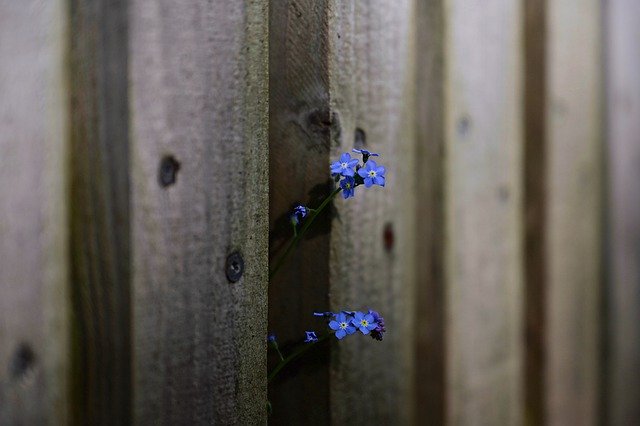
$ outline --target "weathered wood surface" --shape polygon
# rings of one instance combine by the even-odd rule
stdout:
[[[436,425],[443,424],[445,420],[445,371],[446,367],[444,322],[445,310],[444,225],[444,113],[445,109],[443,84],[444,74],[444,1],[440,0],[416,1],[416,66],[417,72],[416,79],[416,159],[419,165],[416,169],[416,198],[418,219],[415,223],[416,264],[417,268],[415,309],[416,319],[416,361],[415,365],[416,415],[417,424],[424,423]]]
[[[611,0],[606,3],[606,53],[607,133],[609,185],[608,190],[608,245],[607,250],[608,278],[605,299],[607,303],[607,363],[605,367],[607,382],[603,384],[606,391],[607,420],[610,425],[640,424],[640,49],[640,2],[632,0]]]
[[[547,168],[546,182],[547,204],[546,237],[547,273],[546,365],[545,370],[546,421],[550,425],[595,424],[598,420],[599,355],[601,275],[602,214],[602,156],[601,97],[600,2],[596,0],[580,1],[560,0],[547,3],[548,46],[546,118]]]
[[[66,4],[61,1],[32,0],[20,2],[2,0],[0,6],[0,160],[0,424],[64,424],[68,421],[69,363],[68,243],[67,204],[68,99],[66,89],[65,57],[66,47]]]
[[[130,60],[132,241],[134,420],[142,424],[263,424],[266,420],[266,364],[268,188],[267,151],[268,96],[267,85],[267,1],[260,0],[177,3],[169,0],[130,2]],[[227,257],[236,250],[244,259],[244,273],[238,282],[230,283],[225,275]]]
[[[497,0],[474,4],[461,0],[450,0],[446,9],[446,74],[445,78],[446,106],[446,274],[447,420],[451,424],[521,424],[523,420],[523,338],[522,183],[522,102],[521,1]]]
[[[340,123],[329,109],[328,54],[328,4],[325,0],[270,1],[270,121],[269,125],[270,153],[270,245],[272,261],[282,255],[284,247],[293,233],[288,215],[297,202],[316,208],[331,189],[329,174],[329,153],[331,145],[340,133]],[[303,340],[305,330],[318,330],[325,326],[323,321],[312,316],[313,310],[328,311],[329,261],[329,215],[319,217],[308,237],[303,240],[271,282],[269,288],[269,330],[276,333],[280,344],[286,351]],[[287,369],[269,387],[269,398],[274,408],[269,420],[270,424],[296,425],[305,424],[328,424],[330,415],[329,399],[328,345],[324,344],[314,355]]]
[[[70,9],[70,35],[71,159],[70,211],[72,300],[74,313],[72,351],[72,417],[74,424],[113,425],[129,424],[131,420],[131,384],[130,259],[128,101],[127,43],[126,3],[120,0],[98,1],[73,0]]]
[[[415,391],[414,373],[415,307],[415,227],[416,205],[414,193],[416,187],[415,134],[415,1],[402,0],[389,7],[386,1],[349,2],[331,1],[329,26],[330,44],[330,85],[331,111],[340,119],[341,135],[332,151],[332,158],[355,147],[381,153],[375,160],[387,168],[386,187],[358,188],[354,199],[336,201],[337,217],[333,219],[331,250],[331,306],[334,311],[345,309],[376,309],[383,315],[388,332],[381,343],[367,336],[355,335],[333,345],[331,369],[331,424],[408,424],[413,414]]]

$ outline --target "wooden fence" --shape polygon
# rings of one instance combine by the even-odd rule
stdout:
[[[640,29],[640,3],[635,0],[272,0],[151,0],[0,0],[0,425],[65,424],[342,424],[640,425]],[[331,189],[328,163],[354,146],[381,153],[388,185],[337,200],[270,283],[268,262],[278,257],[291,234],[288,213],[297,202],[314,205]],[[383,342],[354,338],[323,345],[267,386],[266,371],[278,361],[265,342],[272,330],[285,350],[322,324],[312,311],[369,308],[382,312],[388,330]]]

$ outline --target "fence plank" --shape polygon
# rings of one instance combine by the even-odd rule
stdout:
[[[292,234],[289,214],[296,203],[317,207],[330,190],[328,166],[330,145],[340,130],[340,123],[329,109],[328,54],[328,4],[323,0],[270,1],[270,183],[272,190],[270,201],[270,240],[273,260],[279,257]],[[303,340],[305,330],[317,329],[319,321],[311,315],[314,310],[328,310],[329,260],[329,241],[330,221],[326,215],[319,218],[310,234],[301,243],[271,282],[269,288],[269,325],[286,351]],[[328,424],[330,415],[329,405],[328,346],[324,345],[313,357],[307,357],[300,363],[288,368],[269,388],[269,398],[273,407],[273,413],[269,420],[270,424]]]
[[[332,2],[329,28],[331,51],[330,63],[331,108],[339,117],[342,129],[339,144],[332,150],[333,158],[355,146],[381,153],[379,160],[388,170],[386,187],[358,188],[354,199],[336,201],[338,217],[333,221],[331,259],[331,305],[333,310],[370,308],[378,310],[384,317],[388,332],[381,343],[364,336],[353,336],[333,346],[331,370],[331,408],[332,424],[408,424],[414,411],[414,371],[415,211],[415,67],[415,2],[411,0],[397,1],[392,8],[382,0],[363,2]]]
[[[608,355],[606,392],[608,415],[607,420],[610,425],[640,424],[640,185],[640,94],[640,55],[638,49],[640,45],[640,3],[632,0],[612,0],[606,2],[607,54],[607,132],[610,181],[608,189],[608,204],[611,208],[608,219],[608,284],[606,296],[608,303],[607,351]]]
[[[546,135],[548,162],[546,182],[547,198],[547,322],[546,345],[547,357],[545,377],[546,389],[546,419],[549,425],[583,424],[596,424],[598,410],[599,302],[601,275],[601,203],[602,157],[600,103],[601,97],[600,42],[599,38],[600,2],[596,0],[578,1],[565,0],[548,2],[548,61],[547,68],[548,88],[546,105],[547,121]]]
[[[267,171],[267,1],[249,0],[239,2],[203,1],[181,4],[168,0],[151,1],[133,1],[130,6],[131,119],[133,295],[134,418],[141,424],[257,424],[266,422],[266,368],[265,345],[266,328],[268,180]],[[231,284],[225,276],[227,257],[236,251],[244,258],[244,272],[239,281]],[[229,268],[240,268],[239,259]]]
[[[65,2],[33,0],[21,2],[7,0],[0,3],[0,128],[0,263],[0,423],[5,424],[67,424],[69,404],[69,305],[66,201],[68,138],[68,106],[65,66],[67,16]]]
[[[130,286],[130,259],[128,107],[127,89],[128,85],[127,60],[127,24],[125,1],[99,1],[73,0],[71,4],[70,88],[72,109],[71,126],[71,196],[70,211],[72,299],[74,312],[72,357],[73,424],[127,424],[131,423]]]
[[[444,0],[439,0],[417,1],[417,42],[416,51],[417,85],[416,89],[417,97],[417,138],[416,155],[420,166],[416,168],[418,218],[415,231],[417,260],[416,295],[416,351],[416,420],[428,419],[429,424],[439,425],[444,423],[446,410],[445,403],[445,321],[444,208],[444,113],[445,109],[443,84],[444,74]]]
[[[521,2],[510,0],[495,0],[478,4],[457,0],[450,0],[446,12],[446,103],[446,260],[447,282],[446,297],[447,385],[448,421],[454,424],[520,424],[523,420],[523,368],[522,321],[523,317],[522,228],[522,186],[521,71],[522,67],[521,40],[522,35]]]

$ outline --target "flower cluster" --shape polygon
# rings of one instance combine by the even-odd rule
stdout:
[[[340,340],[347,336],[355,333],[358,331],[365,335],[369,335],[376,340],[381,341],[386,330],[384,320],[378,312],[369,309],[367,313],[356,311],[341,311],[337,313],[329,312],[314,312],[314,316],[321,316],[329,319],[328,327],[334,332],[337,339]]]
[[[360,153],[363,158],[363,163],[361,166],[358,159],[352,158],[350,154],[346,152],[342,154],[338,160],[330,165],[331,174],[339,184],[342,191],[343,198],[347,199],[355,196],[355,188],[360,185],[364,184],[367,189],[374,185],[385,186],[385,166],[380,166],[374,161],[369,157],[376,157],[380,154],[370,152],[366,150],[353,149],[353,152]]]
[[[269,280],[273,278],[301,240],[319,215],[326,209],[331,207],[331,203],[338,193],[342,193],[344,199],[354,197],[356,188],[361,185],[369,188],[375,185],[385,187],[385,167],[378,165],[372,158],[380,155],[363,149],[352,150],[362,156],[362,164],[358,158],[352,158],[350,153],[346,152],[341,155],[338,161],[334,162],[330,165],[331,176],[338,185],[315,209],[300,204],[296,205],[288,217],[293,229],[293,236],[284,250],[283,254],[275,261],[269,272]],[[386,331],[384,320],[378,312],[372,310],[364,311],[351,311],[343,310],[338,312],[315,312],[314,316],[323,317],[327,322],[328,331],[319,335],[312,331],[305,331],[304,343],[289,355],[285,357],[279,347],[276,336],[272,334],[267,335],[267,343],[269,347],[277,352],[280,360],[266,377],[270,383],[284,367],[320,342],[334,335],[339,341],[350,335],[359,333],[370,336],[376,340],[381,341]]]

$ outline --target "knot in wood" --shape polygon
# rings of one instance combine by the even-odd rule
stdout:
[[[228,256],[225,269],[226,271],[226,276],[229,282],[234,283],[240,280],[243,274],[244,270],[244,261],[242,257],[239,252],[234,252]]]
[[[177,178],[177,173],[180,168],[180,163],[172,156],[166,156],[162,158],[160,163],[158,175],[158,180],[161,187],[167,187],[175,183]]]

